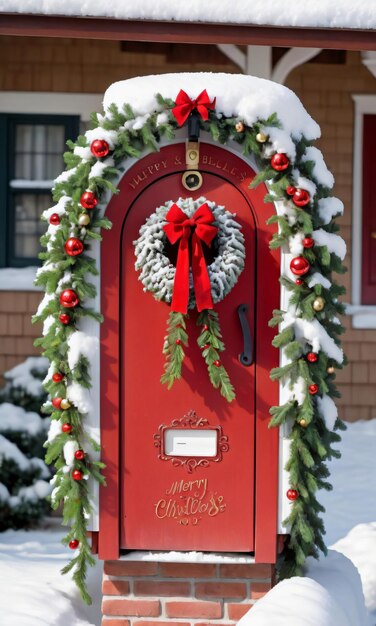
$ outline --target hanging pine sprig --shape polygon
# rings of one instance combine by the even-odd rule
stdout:
[[[188,336],[186,330],[186,321],[189,316],[174,311],[170,311],[167,327],[167,334],[164,340],[163,353],[166,357],[165,372],[161,377],[161,383],[166,384],[169,390],[175,381],[181,378],[182,372],[182,366],[185,354],[184,347],[188,347]]]
[[[201,332],[197,340],[198,345],[202,351],[202,355],[206,363],[210,380],[215,389],[219,389],[222,396],[230,403],[235,397],[235,393],[234,388],[230,381],[229,376],[225,368],[220,359],[220,353],[224,351],[225,347],[222,338],[220,327],[218,314],[213,310],[204,310],[199,315],[197,321],[197,325],[201,327]]]

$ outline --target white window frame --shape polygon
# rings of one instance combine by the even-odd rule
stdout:
[[[354,132],[353,175],[353,199],[352,222],[352,274],[351,303],[346,306],[346,313],[352,316],[352,326],[356,329],[376,329],[376,305],[364,305],[361,301],[362,244],[362,186],[363,164],[363,119],[365,114],[372,114],[376,115],[376,95],[353,95],[353,99],[355,107]]]
[[[90,113],[95,112],[101,112],[102,106],[103,94],[47,92],[7,91],[0,91],[0,113],[33,114],[75,115],[80,117],[81,121],[86,122],[90,121]],[[36,268],[0,268],[0,291],[40,291],[40,288],[33,285]]]

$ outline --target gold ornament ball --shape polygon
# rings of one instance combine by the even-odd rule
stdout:
[[[327,373],[329,374],[333,374],[335,372],[335,368],[333,366],[329,366],[327,369]]]
[[[306,428],[308,426],[308,422],[304,419],[302,419],[299,421],[299,425],[304,428]]]
[[[320,296],[318,296],[314,301],[312,307],[313,305],[313,309],[317,312],[319,312],[323,310],[325,306],[325,300]]]
[[[262,132],[259,132],[256,136],[256,138],[257,142],[261,143],[265,143],[267,141],[268,137],[267,135]]]
[[[236,132],[240,133],[245,131],[245,127],[243,123],[243,122],[240,121],[236,123],[235,128]]]
[[[71,403],[66,399],[63,399],[60,405],[63,410],[66,410],[70,408],[71,407]]]
[[[86,213],[84,213],[79,216],[78,222],[80,226],[87,226],[90,222],[90,216]]]

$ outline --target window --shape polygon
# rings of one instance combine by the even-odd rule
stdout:
[[[363,116],[363,169],[362,192],[362,277],[361,298],[362,304],[369,305],[376,305],[376,199],[374,179],[374,174],[376,170],[376,158],[375,154],[376,132],[376,115],[367,114]]]
[[[70,138],[75,139],[79,131],[79,116],[46,115],[0,114],[0,135],[3,139],[0,144],[0,200],[2,243],[0,247],[0,267],[19,267],[38,264],[39,239],[46,226],[40,220],[41,213],[52,204],[51,188],[54,178],[64,169],[63,154],[66,148],[66,141]]]
[[[348,314],[352,315],[352,324],[354,328],[376,328],[376,234],[374,173],[376,166],[376,161],[373,147],[376,140],[376,95],[353,95],[355,107],[354,142],[353,177],[352,251],[352,302],[346,308]]]

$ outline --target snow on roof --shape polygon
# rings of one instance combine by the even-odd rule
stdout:
[[[180,89],[185,90],[191,99],[196,98],[205,88],[211,100],[216,97],[216,115],[236,116],[250,126],[258,119],[265,119],[275,112],[283,126],[284,133],[298,139],[303,135],[311,141],[320,137],[320,128],[307,112],[297,96],[285,86],[263,79],[251,76],[220,73],[181,73],[138,77],[114,83],[106,91],[103,104],[105,111],[114,102],[120,109],[125,102],[131,105],[136,116],[141,117],[162,109],[155,97],[159,92],[164,98],[175,100]]]
[[[103,17],[108,18],[138,20],[221,23],[300,27],[360,29],[376,29],[376,0],[339,0],[335,2],[328,0],[290,0],[284,3],[282,10],[273,0],[254,0],[247,2],[243,0],[192,0],[180,3],[169,0],[140,0],[136,2],[128,2],[117,0],[107,3],[102,0],[66,0],[62,2],[51,2],[51,0],[2,0],[0,12],[12,12],[30,14]]]

